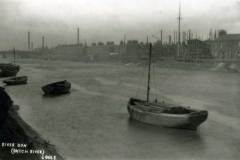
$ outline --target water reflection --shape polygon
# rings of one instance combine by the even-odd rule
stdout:
[[[185,158],[191,158],[191,155],[195,154],[204,153],[206,149],[204,137],[201,133],[200,129],[196,131],[180,129],[168,128],[164,127],[145,124],[129,118],[127,122],[128,126],[128,130],[132,135],[132,136],[145,143],[148,141],[152,143],[152,147],[168,148],[168,151],[166,150],[162,150],[160,151],[163,155],[166,154],[164,157],[166,158],[179,155],[183,158],[182,153],[188,153]],[[174,151],[174,153],[170,154],[171,155],[165,153],[167,152],[172,152],[170,151]]]
[[[42,98],[49,98],[60,97],[64,97],[69,95],[70,93],[69,91],[69,93],[57,95],[56,93],[56,95],[44,94],[43,93]]]

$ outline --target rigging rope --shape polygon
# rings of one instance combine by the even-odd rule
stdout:
[[[142,93],[140,95],[144,96],[143,97],[143,99],[147,98],[145,97],[147,92],[147,80],[148,66],[147,68],[148,64],[144,61],[144,63],[142,62],[140,62],[140,67],[136,67],[138,68],[136,69],[142,69],[144,71],[140,72],[142,71],[140,70],[139,78],[141,79],[140,84],[137,84],[136,97],[140,94],[138,93]],[[143,52],[145,52],[147,56],[149,53],[149,49],[147,44],[146,46],[140,48],[146,51]],[[139,98],[141,98],[140,96]],[[145,87],[142,87],[143,86]],[[144,92],[141,92],[142,91]]]
[[[147,88],[145,87],[144,90],[144,95],[143,95],[139,93],[143,93],[140,91],[142,91],[142,87],[141,86],[148,86],[147,85],[147,80],[146,82],[147,72],[147,68],[146,66],[148,65],[144,64],[144,66],[137,67],[137,70],[140,70],[137,72],[141,73],[139,75],[140,80],[139,82],[141,83],[137,84],[136,97],[141,98],[141,95],[144,97],[145,100],[145,94],[147,90]],[[143,72],[140,71],[143,70]]]

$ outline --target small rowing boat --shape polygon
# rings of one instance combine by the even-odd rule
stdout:
[[[9,78],[4,80],[3,79],[3,83],[5,83],[7,85],[18,85],[27,84],[27,79],[28,81],[27,76],[20,76],[18,77]]]
[[[20,66],[13,64],[0,64],[0,77],[5,77],[16,76],[20,69]]]
[[[71,88],[71,83],[66,80],[62,81],[60,81],[48,84],[42,87],[42,89],[46,96],[47,95],[59,95],[69,93]]]

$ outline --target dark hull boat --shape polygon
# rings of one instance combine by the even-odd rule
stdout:
[[[47,95],[59,95],[69,93],[71,88],[71,83],[65,80],[63,81],[61,81],[49,84],[42,87],[42,89],[46,96]]]
[[[208,111],[191,109],[190,107],[186,107],[169,104],[167,104],[164,102],[158,103],[160,102],[151,102],[149,101],[150,89],[150,78],[151,64],[151,60],[152,44],[150,43],[149,59],[148,70],[148,77],[147,94],[147,98],[146,100],[142,100],[133,98],[130,98],[127,107],[130,117],[130,118],[144,123],[161,126],[175,128],[187,129],[196,130],[198,126],[206,120],[208,116]]]
[[[149,124],[156,125],[173,128],[196,130],[198,126],[206,120],[208,116],[208,112],[204,110],[197,110],[186,107],[180,106],[176,106],[162,102],[160,103],[155,102],[153,103],[148,103],[145,101],[137,99],[131,98],[128,103],[128,104],[127,108],[131,119],[132,119]]]
[[[5,83],[7,85],[16,85],[27,84],[27,76],[18,76],[20,77],[15,77],[4,80],[3,83]]]
[[[12,64],[0,64],[0,77],[5,77],[16,76],[20,69],[20,66]]]

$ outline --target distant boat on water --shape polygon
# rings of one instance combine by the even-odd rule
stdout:
[[[20,76],[18,77],[9,78],[4,80],[3,79],[3,83],[5,83],[7,85],[16,85],[27,84],[27,79],[28,81],[27,76]]]
[[[152,44],[150,43],[149,57],[148,72],[148,78],[147,95],[147,99],[145,100],[138,99],[134,98],[130,98],[127,107],[131,119],[132,119],[145,123],[149,124],[162,126],[166,127],[177,128],[185,129],[196,130],[198,126],[206,120],[208,116],[208,111],[204,110],[200,110],[192,109],[189,107],[179,106],[171,104],[168,104],[164,102],[156,102],[158,101],[151,102],[149,101],[150,89],[150,80],[151,62]]]
[[[20,69],[20,66],[18,65],[13,64],[9,63],[4,63],[0,64],[0,77],[5,77],[16,76]]]

